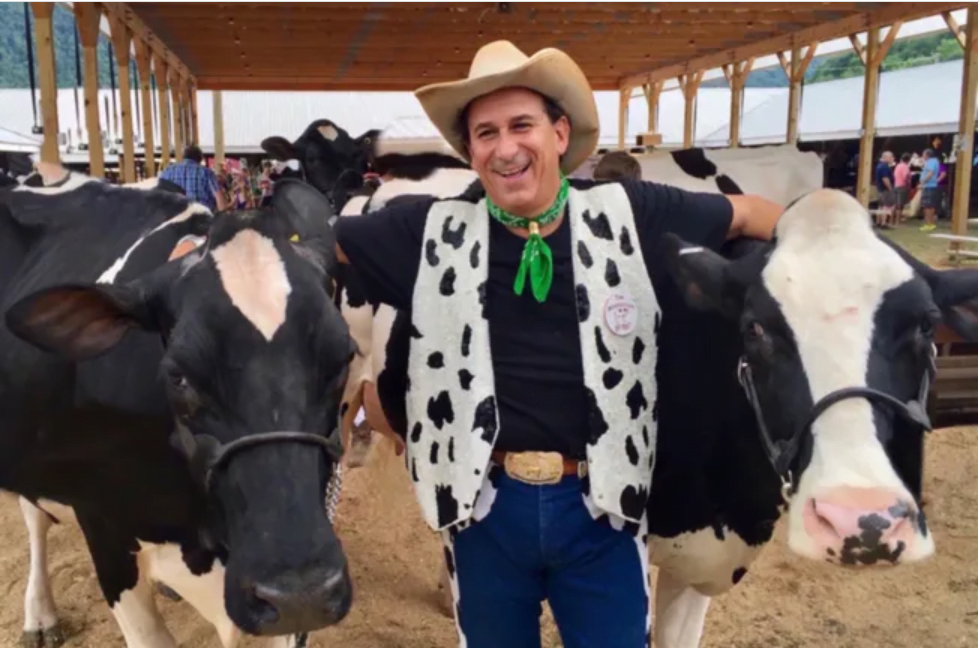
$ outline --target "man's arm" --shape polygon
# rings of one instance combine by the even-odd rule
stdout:
[[[773,237],[775,226],[784,209],[778,204],[759,196],[753,195],[734,195],[728,196],[733,208],[733,214],[730,228],[728,234],[728,239],[736,238],[740,236],[764,240],[769,240]]]

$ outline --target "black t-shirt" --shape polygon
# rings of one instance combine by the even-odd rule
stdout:
[[[515,294],[512,287],[525,242],[500,223],[491,219],[486,307],[492,350],[500,428],[496,449],[508,451],[553,451],[584,460],[588,429],[578,322],[575,303],[570,226],[566,217],[555,232],[546,237],[553,254],[554,278],[546,303],[540,304],[533,297],[528,285],[521,297]],[[338,222],[338,243],[362,280],[369,299],[409,310],[421,258],[426,215],[434,200],[428,198],[361,216],[341,218]],[[726,241],[733,215],[731,203],[724,195],[693,193],[654,183],[625,180],[621,182],[632,205],[640,247],[648,270],[653,274],[657,261],[653,253],[660,237],[666,232],[673,232],[685,240],[717,251]],[[591,180],[572,180],[572,186],[582,189],[601,184]]]

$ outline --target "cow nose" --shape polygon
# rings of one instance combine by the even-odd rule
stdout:
[[[895,563],[914,537],[913,522],[916,515],[914,506],[890,493],[875,493],[873,497],[840,497],[814,498],[806,515],[810,534],[823,545],[828,556],[845,564],[859,564],[868,565],[883,561]]]
[[[254,584],[250,607],[250,612],[259,635],[280,635],[315,631],[341,621],[349,611],[352,603],[352,588],[346,566],[328,572],[320,570],[298,578],[286,577],[269,582]]]

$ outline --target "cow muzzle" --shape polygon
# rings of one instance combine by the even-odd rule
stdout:
[[[242,585],[246,619],[238,622],[252,635],[273,636],[315,631],[337,623],[347,616],[352,604],[352,586],[346,564],[337,569],[322,569],[288,572],[268,581]]]

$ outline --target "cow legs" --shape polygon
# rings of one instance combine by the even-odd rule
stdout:
[[[21,496],[19,502],[28,532],[30,561],[28,581],[24,601],[24,611],[25,617],[22,644],[29,648],[42,646],[49,648],[60,646],[66,640],[66,634],[59,623],[57,612],[50,585],[48,566],[48,552],[47,535],[52,522],[50,517],[27,500]]]
[[[699,593],[690,586],[670,575],[668,571],[659,569],[657,579],[656,592],[655,647],[660,648],[698,648],[702,635],[707,612],[711,599]]]
[[[92,556],[97,577],[104,596],[122,632],[127,648],[178,648],[155,604],[152,585],[147,577],[140,573],[137,557],[139,547],[135,540],[109,525],[100,517],[76,510],[76,515]]]

